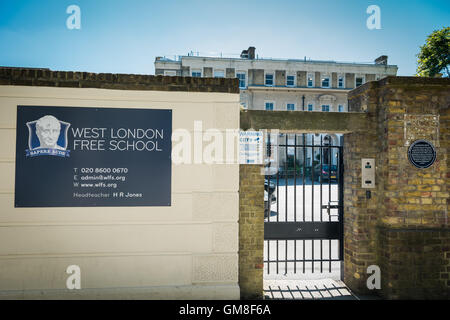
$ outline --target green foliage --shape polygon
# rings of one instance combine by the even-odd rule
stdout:
[[[421,48],[421,52],[417,55],[418,61],[417,75],[424,77],[433,77],[441,72],[444,77],[450,77],[449,69],[450,63],[450,27],[446,27],[440,30],[436,30],[428,36],[425,44],[419,48]]]

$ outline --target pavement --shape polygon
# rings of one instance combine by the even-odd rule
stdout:
[[[265,299],[301,300],[360,300],[341,280],[325,279],[320,279],[316,280],[264,280],[264,295]]]

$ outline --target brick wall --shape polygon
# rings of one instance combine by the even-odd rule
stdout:
[[[344,282],[357,293],[370,294],[366,285],[367,267],[376,263],[376,234],[377,208],[379,201],[379,194],[376,190],[370,189],[370,200],[366,195],[366,190],[361,188],[361,158],[375,158],[379,161],[379,150],[376,105],[377,98],[375,92],[368,92],[364,95],[359,96],[358,107],[362,104],[366,106],[357,110],[355,98],[350,106],[351,111],[368,111],[364,129],[360,129],[344,136],[344,255]],[[378,176],[375,182],[380,183]]]
[[[365,133],[353,133],[345,136],[344,157],[347,157],[345,177],[345,237],[346,241],[345,282],[357,291],[365,293],[366,267],[371,264],[378,264],[381,269],[382,288],[379,294],[386,298],[448,298],[450,289],[448,252],[449,248],[449,215],[448,211],[449,197],[449,174],[448,169],[450,85],[450,79],[428,79],[408,77],[389,77],[380,81],[368,83],[349,93],[349,111],[365,111],[377,128],[371,128]],[[410,164],[407,155],[409,145],[417,139],[426,139],[434,144],[437,154],[437,160],[429,169],[419,169]],[[377,187],[373,190],[371,199],[365,199],[365,190],[360,188],[360,161],[362,157],[376,157],[376,179]],[[370,131],[377,132],[375,136],[369,135]]]
[[[46,69],[14,68],[0,67],[0,85],[42,86],[51,87],[80,88],[95,88],[108,89],[131,90],[175,91],[206,92],[239,93],[239,83],[237,79],[214,78],[199,78],[175,76],[161,76],[126,74],[94,73],[87,72],[55,71]]]
[[[264,230],[264,177],[261,173],[261,166],[257,165],[240,165],[239,209],[239,282],[241,293],[241,299],[261,299],[263,296],[263,262]]]
[[[448,150],[450,146],[450,80],[410,77],[390,77],[377,81],[371,81],[349,92],[349,113],[334,113],[282,112],[270,113],[252,110],[241,113],[241,129],[258,129],[277,128],[283,131],[310,132],[344,132],[344,281],[354,291],[361,294],[377,294],[389,299],[414,298],[448,298],[450,285],[449,242],[449,161]],[[437,159],[434,165],[427,169],[418,169],[410,164],[407,155],[409,144],[418,139],[428,139],[436,147]],[[361,158],[376,158],[376,188],[364,190],[361,186]],[[381,270],[382,290],[368,290],[367,285],[367,268],[371,265],[378,265]],[[354,74],[346,74],[347,87],[354,82]],[[241,180],[250,172],[246,171],[241,171]],[[241,182],[241,193],[245,187]],[[262,218],[258,223],[263,224]]]
[[[433,229],[417,229],[409,228],[397,229],[381,226],[378,229],[378,236],[380,256],[379,261],[382,271],[381,284],[383,296],[392,299],[449,299],[450,271],[450,230],[437,228]]]
[[[269,113],[262,111],[251,111],[241,112],[241,128],[265,129],[270,128],[300,132],[344,132],[344,281],[354,291],[361,294],[377,294],[389,299],[414,298],[448,298],[450,285],[449,242],[449,161],[448,150],[450,146],[450,80],[410,77],[389,77],[378,81],[371,81],[349,92],[349,113],[317,113],[317,119],[315,113],[299,112],[292,114],[285,112]],[[437,159],[434,165],[427,169],[418,169],[410,164],[407,155],[409,144],[418,139],[427,139],[433,143],[437,152]],[[376,158],[376,188],[364,190],[361,186],[361,158]],[[378,265],[381,270],[382,290],[368,290],[367,285],[367,268],[371,265]],[[354,74],[346,74],[347,86],[353,85]],[[241,172],[241,180],[249,173],[247,167]],[[246,189],[241,181],[241,192]],[[257,223],[264,225],[262,219]],[[247,268],[255,267],[251,263]]]

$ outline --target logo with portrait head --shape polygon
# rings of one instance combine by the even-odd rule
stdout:
[[[69,157],[70,150],[67,150],[68,142],[67,136],[70,123],[58,120],[57,118],[51,115],[46,115],[37,120],[26,123],[29,131],[29,138],[28,145],[29,149],[26,149],[26,157],[32,157],[44,155],[64,157]]]

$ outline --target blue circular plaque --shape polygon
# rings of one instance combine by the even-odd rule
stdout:
[[[410,146],[408,150],[408,158],[411,163],[416,167],[422,169],[430,167],[435,162],[436,158],[436,151],[432,143],[425,140],[415,140]]]

